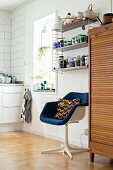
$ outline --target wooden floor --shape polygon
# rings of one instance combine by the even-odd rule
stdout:
[[[78,152],[74,154],[73,159],[74,160],[70,160],[65,154],[63,157],[62,153],[50,154],[41,154],[41,152],[42,148],[55,147],[59,146],[61,144],[60,142],[49,139],[35,135],[23,132],[10,132],[6,133],[0,133],[0,170],[113,170],[113,161],[107,158],[96,155],[95,159],[95,163],[90,163],[89,158],[89,153],[87,152]]]

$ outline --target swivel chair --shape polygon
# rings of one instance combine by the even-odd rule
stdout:
[[[71,92],[62,98],[68,100],[72,100],[76,98],[79,98],[81,103],[73,105],[72,107],[66,116],[61,120],[55,118],[55,115],[57,111],[58,101],[50,102],[46,103],[40,115],[40,120],[45,123],[53,125],[62,126],[60,125],[65,125],[65,134],[64,143],[61,147],[47,150],[43,151],[42,150],[42,154],[47,153],[59,152],[61,151],[67,153],[67,155],[71,158],[72,158],[72,154],[71,151],[73,148],[69,146],[68,139],[68,124],[71,123],[77,123],[84,118],[85,114],[85,107],[88,106],[88,93]]]

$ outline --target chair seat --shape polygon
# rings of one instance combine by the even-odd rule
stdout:
[[[40,120],[45,123],[55,125],[64,125],[66,121],[65,119],[60,120],[55,118],[45,117],[46,116],[41,116]]]

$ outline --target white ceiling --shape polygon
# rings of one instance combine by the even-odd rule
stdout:
[[[30,1],[31,0],[0,0],[0,10],[12,11],[13,10],[23,4]]]

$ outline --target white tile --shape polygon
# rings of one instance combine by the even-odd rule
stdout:
[[[11,27],[11,18],[5,18],[5,25],[10,25]]]
[[[19,37],[18,36],[18,32],[19,31],[15,30],[15,38]]]
[[[16,38],[15,37],[15,31],[12,31],[12,39]]]
[[[3,25],[5,24],[5,20],[2,16],[2,18],[0,18],[0,24]]]
[[[0,33],[1,31],[4,32],[5,30],[4,25],[1,25],[0,23]]]
[[[4,39],[0,39],[0,46],[4,46]]]
[[[11,40],[9,39],[5,39],[5,46],[9,46],[10,48],[11,44]]]
[[[0,38],[4,38],[4,32],[0,32]]]
[[[11,76],[13,73],[13,69],[11,65]]]
[[[11,39],[11,33],[9,32],[5,32],[5,39]]]
[[[9,60],[10,62],[10,55],[11,57],[10,53],[5,53],[5,60]]]
[[[24,36],[22,35],[21,37],[20,35],[21,43],[24,43]]]
[[[15,26],[16,25],[12,24],[12,32],[15,31]]]
[[[14,46],[11,46],[11,54],[14,53]]]
[[[20,74],[21,72],[21,71],[20,67],[17,67],[17,73]]]
[[[11,32],[11,26],[7,25],[5,25],[5,32]]]
[[[20,45],[20,49],[23,50],[24,48],[24,44],[22,42]]]
[[[11,55],[11,60],[15,59],[14,58],[14,53],[12,51],[11,53],[10,57]]]
[[[5,51],[6,53],[10,53],[11,49],[9,46],[5,46]]]
[[[5,61],[4,60],[0,60],[0,67],[4,67]]]
[[[22,81],[24,80],[24,74],[18,74],[17,76],[18,82],[19,80]]]
[[[11,60],[11,68],[14,68],[14,60]]]
[[[5,60],[5,68],[10,67],[10,61],[6,60],[8,61]]]
[[[18,38],[19,37],[15,38],[15,45],[19,44],[18,43]]]
[[[18,67],[15,67],[15,74],[18,74]]]
[[[18,24],[18,29],[22,29],[24,26],[23,22],[21,20]]]
[[[0,53],[4,53],[4,46],[0,46]]]
[[[4,53],[0,53],[0,60],[4,60]]]
[[[3,67],[0,67],[0,72],[4,72],[4,71]]]
[[[14,76],[16,74],[15,69],[14,67],[13,72]]]
[[[24,28],[23,28],[19,30],[20,34],[20,35],[24,35]]]
[[[14,61],[14,67],[17,67],[18,65],[18,60],[16,58]]]
[[[22,66],[21,69],[21,73],[24,73],[24,66]]]
[[[22,50],[21,49],[21,44],[18,44],[18,51]]]
[[[10,67],[5,67],[4,70],[5,73],[10,74]]]
[[[12,19],[12,25],[16,24],[15,23],[15,16],[13,16]]]
[[[21,62],[21,66],[24,66],[24,61],[22,57]]]

